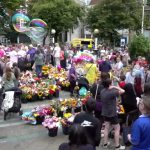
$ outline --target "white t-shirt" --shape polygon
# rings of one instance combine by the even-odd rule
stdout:
[[[9,51],[10,61],[13,65],[13,63],[18,63],[18,53],[15,51],[11,51],[10,53]]]
[[[20,50],[19,49],[18,54],[19,59],[21,57],[25,57],[26,55],[26,51],[22,50]]]
[[[122,69],[123,65],[124,64],[120,61],[121,62],[116,63],[115,68],[118,70]]]
[[[126,75],[125,83],[129,83],[134,84],[134,80],[135,76],[131,75],[131,72],[127,72]]]
[[[60,51],[61,51],[60,47],[55,47],[54,50],[54,57],[56,57],[60,58]]]

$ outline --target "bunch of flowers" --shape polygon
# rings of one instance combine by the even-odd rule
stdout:
[[[23,96],[21,96],[25,99],[29,100],[33,100],[33,96],[35,100],[35,96],[36,98],[45,99],[43,98],[50,96],[48,95],[52,95],[57,92],[56,91],[60,89],[59,86],[55,85],[55,83],[50,79],[41,79],[37,77],[33,77],[35,76],[30,73],[32,72],[27,72],[23,74],[20,81],[20,88],[23,92]]]
[[[43,123],[41,124],[46,128],[51,129],[58,128],[60,125],[59,118],[55,116],[51,117],[46,117]]]
[[[48,76],[49,72],[50,66],[43,66],[42,69],[42,75],[46,76],[47,74]]]
[[[32,124],[41,124],[43,121],[46,115],[47,116],[53,116],[53,115],[55,111],[55,109],[51,106],[39,106],[35,108],[30,112],[26,112],[22,115],[22,119],[26,122]]]
[[[51,106],[39,106],[35,108],[31,111],[34,113],[34,116],[42,116],[53,115],[55,111],[55,109]]]
[[[117,104],[117,113],[120,114],[125,114],[125,111],[123,105]]]
[[[70,98],[66,99],[62,99],[62,101],[60,98],[59,105],[60,111],[64,111],[64,112],[68,110],[68,109],[72,110],[70,109],[74,109],[78,107],[81,107],[82,104],[80,99]]]
[[[61,82],[62,87],[69,87],[70,86],[70,82],[67,80]]]
[[[27,123],[35,125],[36,124],[37,124],[36,118],[35,118],[33,113],[31,112],[25,112],[24,114],[23,112],[22,119],[23,120]]]
[[[62,119],[61,118],[61,122],[62,126],[69,127],[71,125],[72,125],[74,118],[73,114],[69,113],[65,113]]]

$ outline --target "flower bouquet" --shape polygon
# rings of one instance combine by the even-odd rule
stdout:
[[[49,117],[45,118],[44,122],[42,124],[44,127],[48,129],[48,134],[50,137],[54,137],[57,136],[58,128],[60,125],[59,120],[60,119],[54,116],[53,117]]]
[[[48,78],[49,71],[50,67],[48,66],[43,66],[42,69],[42,77],[47,78]]]
[[[68,135],[69,133],[69,131],[74,119],[74,116],[70,113],[65,113],[63,119],[61,119],[62,130],[64,135]]]
[[[30,112],[26,112],[22,115],[22,119],[26,122],[32,124],[42,124],[42,123],[44,120],[45,116],[50,115],[48,116],[53,116],[53,115],[55,111],[53,107],[51,106],[39,106],[35,108]]]

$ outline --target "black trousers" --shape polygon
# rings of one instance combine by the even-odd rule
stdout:
[[[76,85],[76,81],[75,80],[71,80],[73,81],[70,81],[70,93],[73,94],[74,89]]]

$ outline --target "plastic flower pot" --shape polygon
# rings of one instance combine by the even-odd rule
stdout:
[[[86,111],[86,107],[83,103],[82,107],[83,111]]]
[[[59,90],[56,90],[54,94],[54,95],[57,99],[59,96]]]
[[[66,109],[66,113],[72,113],[72,107],[71,109],[70,107]]]
[[[25,104],[29,102],[28,101],[26,98],[22,97],[21,98],[21,102]]]
[[[57,126],[56,128],[48,129],[48,134],[50,137],[54,137],[57,136],[58,128]]]
[[[74,110],[75,113],[81,112],[81,107],[76,107]]]
[[[38,125],[42,124],[42,123],[44,120],[44,116],[37,116],[36,119],[36,124]]]
[[[53,99],[53,95],[49,94],[48,96],[48,100],[52,100]]]
[[[58,111],[57,114],[58,117],[63,117],[63,111]]]
[[[68,135],[70,130],[70,126],[68,126],[62,125],[62,131],[64,135]]]
[[[35,93],[32,97],[32,101],[37,101],[38,99],[37,93],[36,95]]]

